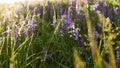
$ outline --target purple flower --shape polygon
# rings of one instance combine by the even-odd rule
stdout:
[[[76,11],[78,15],[80,12],[80,4],[77,0],[76,5]]]
[[[119,8],[115,6],[114,8],[113,6],[114,13],[117,14],[119,9]]]
[[[80,28],[75,28],[75,33],[74,37],[75,35],[74,39],[77,40],[79,39],[79,34]]]
[[[119,47],[116,52],[116,55],[117,67],[120,67],[120,47]]]
[[[65,19],[62,24],[62,27],[66,29],[67,27],[68,29],[68,21]]]
[[[71,21],[72,17],[72,14],[71,7],[69,7],[68,10],[66,17],[66,19]]]
[[[14,21],[14,36],[16,40],[16,42],[19,46],[19,42],[18,42],[20,38],[20,35],[18,33],[18,27]]]
[[[23,32],[25,35],[29,35],[28,34],[30,30],[30,33],[34,33],[35,28],[36,26],[36,22],[35,24],[36,20],[34,18],[32,19],[28,19],[28,25],[27,23],[24,27]]]
[[[59,16],[63,15],[64,11],[63,12],[63,7],[60,7],[59,10]]]
[[[108,16],[111,20],[112,18],[113,17],[111,12],[112,12],[110,8],[108,8]]]
[[[28,21],[28,25],[30,29],[30,33],[31,31],[33,34],[33,30],[34,30],[36,26],[35,21],[35,19],[29,19]]]
[[[105,1],[99,1],[99,2],[96,8],[95,7],[95,11],[98,10],[102,11],[101,10],[106,7],[104,7],[105,5]]]
[[[41,61],[46,61],[46,59],[52,57],[53,53],[53,50],[50,50],[50,52],[48,52],[46,47],[43,47],[42,54],[43,52],[43,60]]]
[[[85,42],[83,38],[80,40],[80,44],[83,46],[84,46],[84,42]]]
[[[74,28],[74,22],[72,20],[72,15],[70,7],[68,8],[68,12],[65,19],[64,19],[62,24],[63,28],[67,29]]]
[[[14,24],[14,35],[17,39],[19,37],[18,30],[18,28],[16,24]]]
[[[28,30],[29,30],[28,26],[25,26],[23,32],[25,35],[28,35]]]
[[[105,16],[106,14],[106,8],[102,8],[102,12]]]
[[[38,7],[36,10],[36,14],[37,14],[41,15],[43,10],[42,6]]]
[[[68,28],[68,29],[72,29],[70,28],[74,29],[75,27],[75,26],[74,22],[70,22]]]
[[[97,30],[96,29],[96,25],[93,26],[93,31],[95,40],[97,40],[99,36],[99,34]]]
[[[64,27],[62,28],[68,29],[72,29],[70,28],[74,29],[75,27],[74,22],[68,20],[64,20],[62,26]]]

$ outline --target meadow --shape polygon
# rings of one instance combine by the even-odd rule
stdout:
[[[120,1],[118,0],[52,0],[44,0],[43,2],[35,0],[35,1],[18,2],[17,2],[13,4],[0,4],[0,68],[120,68]]]

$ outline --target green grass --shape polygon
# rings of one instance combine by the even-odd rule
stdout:
[[[116,60],[115,51],[118,46],[119,42],[119,25],[120,19],[111,22],[109,18],[104,17],[104,16],[101,12],[97,11],[95,12],[91,10],[91,7],[87,8],[84,4],[82,8],[83,12],[87,15],[85,17],[86,21],[84,22],[83,18],[81,18],[76,22],[75,27],[78,27],[83,30],[80,31],[85,42],[84,41],[84,46],[81,44],[79,42],[81,38],[78,41],[74,40],[74,37],[70,37],[70,33],[67,33],[70,30],[66,30],[66,34],[65,36],[61,36],[61,32],[63,20],[64,20],[66,15],[62,15],[61,18],[58,18],[58,12],[59,10],[54,6],[56,3],[56,1],[51,4],[55,7],[53,9],[54,19],[55,26],[52,25],[50,20],[51,20],[49,16],[48,15],[48,19],[45,18],[45,14],[48,13],[44,10],[48,9],[44,6],[46,6],[45,2],[41,4],[37,3],[30,7],[31,3],[27,3],[23,4],[21,3],[17,3],[14,5],[2,5],[1,3],[0,12],[0,68],[116,68]],[[33,32],[29,28],[27,36],[23,33],[24,28],[27,26],[29,18],[30,20],[34,19],[36,21],[34,22],[36,26]],[[95,40],[94,32],[93,28],[93,24],[97,24],[99,23],[101,27],[101,32],[99,35],[99,40]],[[41,5],[42,5],[43,12],[41,16],[35,14],[35,10]],[[69,2],[66,0],[59,4],[64,7]],[[17,38],[13,35],[15,35],[15,28],[17,27],[19,37]],[[17,14],[15,13],[15,9],[19,9]],[[14,6],[21,6],[22,8],[17,7],[17,8]],[[84,28],[82,24],[85,24],[86,27]],[[50,13],[49,15],[52,15],[52,12],[47,12]],[[118,5],[118,3],[116,3],[112,5]],[[114,28],[111,26],[115,24]],[[7,13],[4,11],[8,10],[8,12]]]

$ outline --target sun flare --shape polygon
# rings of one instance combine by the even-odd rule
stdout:
[[[0,0],[0,3],[6,3],[11,4],[12,3],[19,2],[32,1],[37,1],[35,0]],[[42,0],[36,0],[39,1],[44,1]]]

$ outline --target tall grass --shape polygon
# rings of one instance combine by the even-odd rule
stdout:
[[[0,6],[4,6],[0,8],[0,68],[75,68],[117,68],[116,56],[115,52],[117,48],[118,46],[119,48],[119,39],[120,15],[116,15],[120,13],[118,12],[114,12],[115,5],[116,6],[118,6],[117,11],[119,11],[120,7],[118,1],[111,2],[111,0],[110,1],[106,0],[105,2],[101,1],[94,1],[94,3],[90,0],[89,1],[85,0],[86,1],[80,0],[73,1],[71,0],[58,1],[56,0],[51,2],[48,0],[46,0],[42,2],[36,1],[32,2],[20,3],[2,5],[2,3]],[[99,4],[101,6],[102,3],[102,8],[99,8]],[[96,5],[98,5],[98,7],[95,11]],[[106,11],[102,11],[104,7]],[[106,9],[110,10],[108,11],[108,13]],[[113,16],[115,17],[110,17]]]

